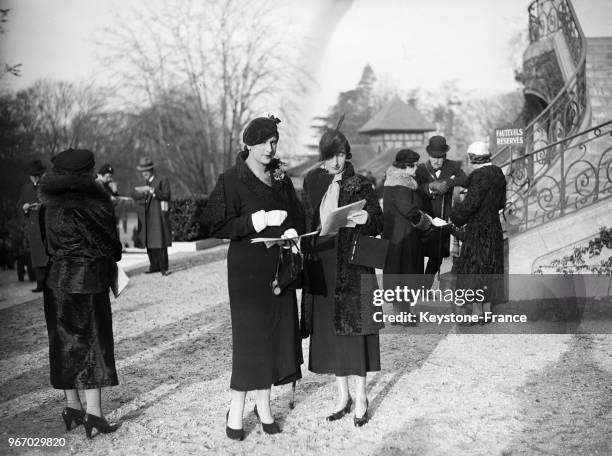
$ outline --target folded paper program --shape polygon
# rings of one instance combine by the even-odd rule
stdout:
[[[263,237],[255,238],[251,239],[251,243],[258,243],[262,242],[265,243],[266,247],[270,247],[273,245],[283,245],[288,242],[293,241],[298,242],[301,238],[306,237],[313,236],[319,232],[317,230],[312,232],[303,234],[292,237]]]
[[[366,204],[366,199],[361,200],[345,206],[340,207],[332,211],[322,223],[321,236],[332,235],[336,234],[340,228],[349,227],[355,227],[355,222],[348,219],[349,215],[360,212]]]

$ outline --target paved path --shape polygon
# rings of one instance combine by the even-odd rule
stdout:
[[[172,276],[140,275],[132,277],[130,287],[113,304],[117,362],[121,385],[104,390],[104,407],[109,417],[123,421],[120,431],[87,441],[82,426],[66,434],[61,423],[62,394],[48,387],[47,341],[40,299],[0,310],[0,454],[48,454],[49,450],[7,447],[8,437],[65,437],[67,447],[55,449],[57,454],[126,455],[207,454],[278,454],[417,455],[612,454],[609,437],[612,433],[612,338],[608,335],[465,335],[452,333],[427,335],[385,330],[381,336],[382,371],[367,377],[372,421],[362,428],[353,427],[351,416],[330,424],[323,419],[331,410],[334,388],[332,376],[311,374],[304,366],[304,379],[298,383],[295,409],[289,409],[290,388],[273,388],[273,410],[284,431],[275,437],[263,434],[252,412],[245,413],[246,441],[236,444],[224,435],[224,413],[228,404],[228,388],[231,365],[231,333],[223,247],[191,267],[177,267]],[[303,341],[304,358],[308,360],[308,341]],[[252,396],[248,397],[247,411],[253,408]]]

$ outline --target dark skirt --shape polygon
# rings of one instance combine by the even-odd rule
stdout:
[[[310,337],[309,370],[315,373],[322,374],[332,373],[338,376],[345,376],[350,375],[365,376],[367,372],[380,371],[380,351],[378,334],[366,335],[337,335],[334,326],[334,295],[336,279],[337,244],[337,236],[319,238],[315,250],[320,258],[325,280],[325,294],[315,294],[313,303],[312,330]]]
[[[240,241],[232,241],[228,253],[228,279],[232,326],[233,355],[230,388],[237,391],[250,391],[288,383],[301,378],[302,353],[296,295],[294,290],[285,290],[279,297],[273,294],[270,286],[278,255],[278,247],[267,248],[262,244],[253,244],[247,239]]]
[[[118,385],[118,381],[115,364],[111,306],[108,292],[93,294],[68,294],[58,290],[44,288],[44,308],[49,340],[50,381],[55,389],[90,389]]]

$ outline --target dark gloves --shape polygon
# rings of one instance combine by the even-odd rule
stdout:
[[[429,183],[429,187],[431,191],[437,194],[443,194],[447,192],[450,187],[446,181],[440,180],[441,181],[436,181]]]
[[[411,219],[411,223],[412,222],[414,227],[422,231],[427,231],[431,226],[431,219],[425,214],[421,212],[419,212],[419,214]]]

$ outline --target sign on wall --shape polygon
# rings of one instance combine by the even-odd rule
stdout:
[[[516,145],[523,145],[524,128],[508,128],[506,129],[495,129],[495,138],[497,146]]]

